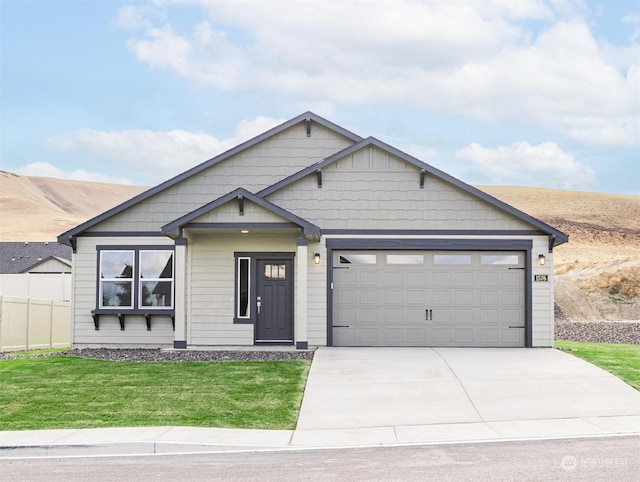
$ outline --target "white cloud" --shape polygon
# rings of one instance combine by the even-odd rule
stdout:
[[[132,184],[131,180],[125,177],[117,177],[111,176],[97,172],[90,172],[82,169],[78,169],[67,172],[49,163],[43,162],[35,162],[16,169],[15,172],[20,175],[26,176],[47,177],[73,180],[78,181],[100,182],[104,183],[123,184]]]
[[[504,185],[523,185],[571,189],[582,188],[593,184],[596,180],[595,170],[581,164],[554,143],[550,142],[532,145],[527,142],[517,142],[510,145],[493,148],[484,147],[476,143],[471,144],[455,153],[457,159],[469,162],[475,178],[474,182],[481,183]]]
[[[282,122],[268,117],[259,117],[240,122],[234,136],[227,139],[221,140],[207,134],[176,129],[169,131],[155,131],[138,129],[109,132],[87,129],[73,131],[48,139],[45,144],[48,149],[59,151],[81,153],[88,162],[109,164],[109,170],[113,172],[118,169],[134,177],[137,183],[145,185],[153,185],[227,150]],[[64,177],[68,175],[59,170],[51,177]],[[33,167],[44,171],[47,166],[41,165]],[[58,169],[49,165],[53,170]]]
[[[585,143],[604,145],[640,145],[640,138],[634,122],[640,107],[634,71],[638,68],[638,45],[613,46],[597,40],[584,19],[588,8],[581,2],[544,2],[539,0],[464,2],[417,2],[406,0],[367,2],[352,1],[330,2],[302,1],[244,3],[241,9],[235,2],[203,0],[169,0],[153,15],[144,11],[149,5],[120,14],[124,25],[141,25],[127,45],[139,60],[155,68],[167,68],[190,80],[224,90],[261,90],[286,94],[291,102],[360,104],[369,103],[402,103],[416,105],[430,111],[460,114],[493,122],[518,122],[549,126]],[[166,8],[185,8],[185,3],[202,7],[209,18],[186,28],[170,21]]]

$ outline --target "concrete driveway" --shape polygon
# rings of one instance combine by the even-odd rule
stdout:
[[[315,353],[292,445],[377,443],[430,442],[464,440],[481,440],[640,433],[640,393],[616,377],[580,359],[553,349],[427,348],[321,348]]]

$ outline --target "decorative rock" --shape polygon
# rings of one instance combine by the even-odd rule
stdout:
[[[605,343],[630,344],[640,344],[640,322],[632,321],[613,321],[591,322],[562,321],[556,320],[555,327],[555,339],[580,342]]]
[[[104,360],[138,362],[152,362],[163,361],[170,362],[193,361],[197,362],[220,361],[272,361],[295,360],[312,360],[314,351],[264,351],[244,350],[204,351],[188,350],[180,351],[156,349],[123,349],[101,348],[85,348],[59,352],[22,356],[18,358],[31,358],[65,356],[72,356]],[[0,353],[0,359],[14,359],[18,357],[9,353]]]

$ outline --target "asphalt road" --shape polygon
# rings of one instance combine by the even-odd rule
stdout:
[[[638,481],[640,476],[640,437],[607,437],[597,438],[491,443],[347,449],[302,450],[184,455],[169,455],[55,458],[0,460],[0,478],[3,482],[45,480],[50,482],[61,481],[210,481],[214,480],[235,481],[281,481],[292,480],[353,481],[392,480],[405,481],[431,480],[446,481],[589,480]]]

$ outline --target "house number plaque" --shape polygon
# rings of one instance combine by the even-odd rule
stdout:
[[[548,275],[546,274],[541,274],[539,275],[534,275],[534,281],[537,282],[548,282]]]

